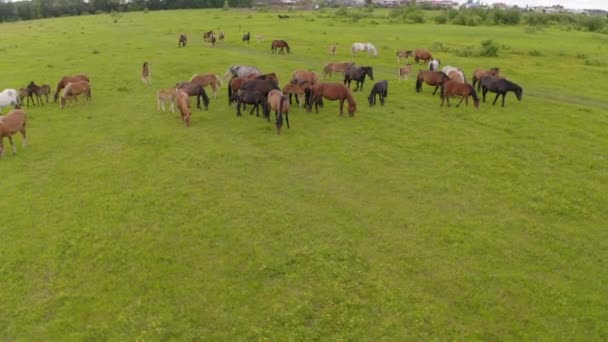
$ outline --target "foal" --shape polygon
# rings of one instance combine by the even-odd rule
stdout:
[[[410,74],[412,70],[412,65],[410,64],[405,65],[407,66],[400,67],[398,72],[400,81],[404,79],[405,77],[406,81],[409,77],[409,73]]]
[[[12,137],[16,132],[20,132],[23,138],[22,145],[24,148],[26,145],[26,114],[23,110],[16,108],[18,109],[11,110],[8,114],[4,116],[0,116],[0,159],[4,153],[4,147],[3,143],[4,137],[8,137],[8,138],[13,150],[13,154],[17,153],[16,152],[16,148],[13,142]]]
[[[172,88],[172,89],[163,90],[159,90],[156,95],[157,95],[157,109],[159,112],[162,108],[163,113],[165,110],[165,104],[168,103],[170,104],[170,111],[174,113],[174,104],[176,101],[176,88]]]
[[[40,105],[45,103],[42,100],[42,98],[43,94],[46,98],[46,102],[48,105],[48,101],[49,95],[51,91],[50,87],[48,84],[44,84],[40,86],[36,85],[33,81],[29,83],[26,89],[28,90],[28,104],[29,102],[29,97],[30,99],[32,96],[32,94],[36,95],[36,100],[39,106]],[[33,102],[33,98],[32,98],[32,102]]]
[[[145,61],[142,66],[142,71],[141,78],[143,83],[148,85],[151,84],[150,75],[149,63],[146,61]]]
[[[288,94],[289,98],[289,102],[291,105],[292,101],[292,95],[295,96],[296,103],[301,107],[302,107],[302,102],[300,102],[300,98],[304,99],[305,97],[305,87],[301,85],[294,84],[288,83],[290,84],[286,84],[283,88],[283,94],[287,96]]]
[[[337,43],[330,45],[329,54],[332,55],[336,55]]]

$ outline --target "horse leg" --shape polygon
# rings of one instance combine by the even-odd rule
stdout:
[[[505,99],[506,93],[503,93],[502,96],[502,107],[504,107],[505,103]]]
[[[456,107],[458,108],[463,101],[463,100],[467,99],[466,101],[467,105],[468,108],[468,97],[467,96],[463,96],[461,100],[459,102]]]
[[[26,125],[24,122],[24,124],[20,130],[19,130],[21,134],[23,139],[22,142],[22,146],[24,149],[27,145],[26,134]]]
[[[497,100],[500,95],[500,93],[497,93],[494,102],[493,100],[493,104],[494,106]]]
[[[486,100],[486,95],[488,90],[486,90],[488,89],[484,87],[482,90],[482,95],[483,101],[485,104]]]
[[[8,138],[10,143],[12,147],[13,153],[14,154],[16,154],[16,148],[13,142],[12,137],[9,133]]]
[[[432,95],[434,96],[436,93],[439,87],[440,86],[436,85],[435,89]]]
[[[241,106],[241,102],[240,97],[237,101],[237,116],[241,116],[241,112],[240,108]]]
[[[340,116],[344,115],[343,114],[343,111],[344,99],[340,99]]]

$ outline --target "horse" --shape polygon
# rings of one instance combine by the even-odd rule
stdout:
[[[239,77],[247,77],[251,75],[252,75],[256,76],[261,75],[261,71],[257,68],[253,66],[238,65],[234,65],[229,68],[229,70],[224,74],[223,79],[225,80],[228,76]]]
[[[290,128],[288,114],[290,106],[286,96],[279,90],[273,90],[269,92],[267,97],[268,111],[273,110],[275,111],[275,123],[277,134],[280,134],[283,122],[283,116],[285,116],[285,120],[288,128]]]
[[[304,99],[305,97],[306,90],[304,86],[295,84],[294,84],[289,83],[284,86],[282,91],[284,95],[288,96],[289,98],[289,103],[292,104],[292,96],[294,96],[297,104],[301,107],[302,107],[302,102],[299,101],[300,98]]]
[[[370,106],[374,106],[376,103],[376,95],[378,95],[379,96],[381,105],[383,106],[388,93],[388,82],[387,80],[383,80],[375,83],[368,97],[368,99]]]
[[[366,43],[362,43],[356,42],[358,43],[353,43],[351,47],[352,54],[354,55],[359,51],[367,51],[368,56],[368,58],[371,52],[373,56],[378,56],[378,52],[374,45],[368,42]]]
[[[85,81],[79,81],[75,82],[71,82],[67,84],[61,96],[60,104],[60,108],[64,108],[66,104],[68,98],[73,98],[77,103],[77,96],[83,95],[89,100],[91,100],[91,88],[89,83]]]
[[[445,99],[449,108],[450,104],[449,98],[453,96],[458,96],[462,97],[460,101],[456,107],[458,107],[464,100],[468,108],[468,97],[472,96],[474,103],[475,108],[479,108],[479,99],[475,90],[473,86],[467,83],[462,83],[455,80],[448,80],[442,85],[441,90],[441,106],[443,106]]]
[[[255,38],[257,42],[261,42],[261,41],[265,40],[265,36],[260,34],[259,34],[255,36]]]
[[[467,83],[466,78],[464,74],[459,68],[451,66],[444,66],[441,71],[448,75],[452,81],[453,80],[457,81],[460,83]]]
[[[27,100],[27,104],[29,107],[29,99],[30,93],[27,87],[25,88],[20,88],[18,91],[18,96],[19,102],[21,105],[26,98]]]
[[[440,71],[435,71],[421,70],[418,74],[416,84],[416,92],[422,92],[422,86],[423,82],[431,86],[435,86],[435,89],[433,93],[434,96],[438,89],[445,81],[449,80],[449,76],[444,73]]]
[[[205,42],[209,42],[211,41],[211,37],[214,35],[212,30],[208,31],[203,33],[203,38]]]
[[[278,80],[278,76],[273,72],[271,73],[264,74],[260,75],[247,77],[250,79],[267,80],[271,80],[275,82],[278,86],[279,81]]]
[[[211,47],[214,47],[217,40],[216,39],[215,35],[212,35],[210,38],[209,44],[210,42]]]
[[[323,77],[325,80],[327,76],[331,77],[333,72],[341,73],[344,74],[349,67],[352,67],[356,64],[353,62],[338,62],[334,63],[326,63],[323,69]]]
[[[373,73],[373,67],[369,66],[364,66],[360,67],[351,67],[347,69],[345,74],[344,81],[344,85],[348,85],[349,89],[352,80],[356,81],[356,87],[353,91],[362,90],[362,89],[366,74],[372,81],[374,80]]]
[[[279,49],[279,53],[283,54],[285,48],[287,51],[287,53],[290,53],[290,48],[288,44],[285,40],[273,40],[271,44],[271,50],[273,53]]]
[[[407,60],[407,58],[413,55],[413,52],[410,50],[406,50],[408,51],[397,51],[396,54],[397,60],[400,65],[402,59]]]
[[[430,72],[431,71],[437,71],[439,70],[439,66],[440,62],[438,59],[432,59],[428,64]]]
[[[40,86],[38,86],[33,82],[34,81],[30,82],[26,88],[28,89],[28,94],[31,98],[32,94],[36,95],[36,100],[39,105],[44,104],[44,101],[42,101],[42,96],[44,95],[46,99],[46,103],[48,104],[49,95],[51,91],[51,89],[49,85],[48,84],[44,84]],[[28,99],[28,104],[29,102],[29,97]],[[33,98],[32,101],[33,103]]]
[[[315,84],[319,82],[319,78],[317,73],[313,71],[307,70],[298,70],[293,73],[290,83],[293,84],[299,85],[303,87],[305,91],[305,105],[308,106],[311,101],[311,89]]]
[[[26,113],[22,110],[18,108],[11,110],[6,116],[0,116],[0,159],[4,154],[4,137],[8,137],[8,138],[13,150],[13,154],[16,154],[16,148],[12,139],[12,137],[16,132],[20,132],[23,138],[22,143],[22,147],[25,147],[27,145],[26,138]]]
[[[177,89],[175,88],[170,88],[172,89],[160,90],[156,93],[157,101],[157,110],[160,111],[165,111],[165,104],[168,103],[170,104],[170,111],[174,113],[174,104],[176,101],[176,95]]]
[[[520,86],[512,82],[505,79],[493,76],[485,75],[480,81],[481,86],[483,93],[483,101],[485,102],[486,95],[488,91],[495,93],[497,94],[493,102],[494,106],[499,96],[502,95],[502,107],[504,107],[506,93],[513,90],[519,102],[522,100],[522,96],[523,90]]]
[[[178,47],[186,47],[187,43],[187,36],[184,34],[180,34],[178,41]]]
[[[89,83],[90,83],[89,77],[83,74],[78,74],[80,75],[69,76],[65,76],[58,82],[55,94],[54,95],[54,102],[57,102],[59,95],[60,91],[66,87],[68,83],[72,82],[85,81]]]
[[[189,82],[184,81],[176,84],[175,87],[176,88],[183,91],[190,96],[196,96],[197,100],[197,108],[201,110],[201,98],[203,99],[203,103],[206,111],[207,109],[208,111],[209,99],[202,84]]]
[[[398,72],[400,81],[404,79],[405,77],[406,81],[409,77],[409,73],[410,74],[412,70],[412,65],[410,64],[406,64],[408,65],[399,68]]]
[[[252,115],[254,110],[256,110],[256,116],[259,116],[259,106],[262,106],[263,114],[265,117],[267,111],[266,107],[267,105],[266,101],[266,97],[260,93],[255,91],[244,91],[240,90],[230,95],[230,102],[237,102],[237,116],[241,116],[241,105],[244,109],[246,104],[252,105],[250,115]]]
[[[181,117],[184,122],[185,122],[187,127],[191,126],[190,125],[191,113],[189,97],[189,94],[182,90],[177,90],[176,93],[176,100],[178,108],[180,111]]]
[[[220,31],[218,35],[218,39],[220,40],[224,40],[225,36],[224,32],[222,31]]]
[[[329,54],[332,55],[336,55],[337,44],[332,44],[329,49]]]
[[[472,85],[475,87],[477,84],[477,91],[481,91],[481,85],[482,84],[478,83],[481,79],[483,77],[487,75],[494,76],[498,76],[500,72],[500,68],[496,67],[494,67],[488,70],[479,68],[475,69],[472,79]]]
[[[0,112],[2,111],[3,107],[6,107],[11,105],[16,106],[20,105],[19,94],[16,89],[4,89],[0,94]]]
[[[349,89],[344,85],[340,83],[317,83],[312,87],[311,92],[312,99],[308,106],[307,111],[310,112],[314,102],[316,113],[318,113],[318,105],[320,104],[322,97],[330,101],[340,100],[340,115],[343,115],[343,109],[344,101],[348,100],[348,110],[350,117],[354,116],[356,109],[356,103]]]
[[[429,51],[422,49],[415,49],[414,52],[414,60],[417,65],[420,61],[426,63],[433,59],[432,55]]]
[[[280,20],[284,19],[288,19],[291,17],[288,15],[278,15],[278,17]]]
[[[249,79],[245,77],[241,77],[233,76],[228,83],[228,103],[229,105],[235,102],[232,98],[231,98],[233,94],[237,93],[240,88],[244,82],[248,80]]]
[[[149,63],[146,61],[145,61],[142,66],[142,68],[141,79],[143,83],[148,85],[151,84],[150,75]]]
[[[192,76],[189,82],[194,83],[200,83],[203,87],[210,86],[212,90],[212,94],[214,101],[216,98],[218,89],[220,88],[222,83],[221,79],[218,75],[211,73],[206,74],[196,74]]]
[[[261,94],[265,99],[270,91],[275,89],[280,90],[276,81],[271,79],[262,80],[258,79],[249,79],[242,84],[239,91],[244,91],[257,92]],[[267,109],[266,107],[265,115],[268,115]]]
[[[250,32],[249,32],[245,34],[244,34],[242,38],[243,43],[244,42],[246,41],[248,44],[250,41]]]

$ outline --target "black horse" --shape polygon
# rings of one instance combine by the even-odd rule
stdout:
[[[250,32],[249,32],[245,34],[244,34],[242,38],[243,43],[244,42],[246,41],[248,44],[250,41]]]
[[[241,91],[258,92],[266,99],[270,91],[275,89],[280,90],[278,86],[278,82],[272,79],[263,80],[257,79],[246,80],[241,86],[240,89]],[[268,107],[265,107],[264,116],[269,117]]]
[[[356,81],[356,87],[353,91],[362,90],[362,89],[366,74],[369,76],[370,80],[374,81],[373,72],[373,68],[370,66],[353,67],[348,67],[345,73],[344,81],[344,85],[346,85],[350,88],[351,81]]]
[[[184,91],[190,96],[196,96],[197,100],[197,108],[201,109],[201,98],[203,99],[203,103],[206,111],[207,109],[208,111],[209,99],[202,85],[198,83],[185,82],[181,82],[176,84],[176,88]]]
[[[499,96],[502,95],[502,108],[505,104],[505,97],[507,92],[512,91],[514,92],[519,102],[522,100],[522,96],[523,90],[520,86],[514,83],[502,78],[491,76],[483,76],[480,81],[484,103],[486,99],[486,95],[488,91],[495,93],[497,94],[493,102],[494,106]]]
[[[369,104],[372,106],[376,104],[376,95],[378,95],[380,99],[380,102],[383,107],[385,100],[387,96],[388,85],[388,81],[387,80],[383,80],[375,83],[368,97]]]
[[[230,96],[230,100],[237,103],[237,116],[241,116],[241,104],[244,110],[246,104],[252,105],[250,113],[252,116],[254,108],[256,111],[256,116],[259,116],[259,106],[262,106],[263,113],[266,117],[267,108],[266,97],[260,93],[255,91],[244,91],[240,90]],[[267,116],[267,117],[269,121],[269,116]]]

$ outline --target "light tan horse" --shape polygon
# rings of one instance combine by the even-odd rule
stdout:
[[[336,55],[337,46],[336,46],[337,44],[335,43],[330,46],[329,53],[331,55]]]
[[[191,83],[197,83],[202,85],[203,87],[210,86],[212,90],[213,99],[216,99],[218,89],[221,87],[222,83],[221,78],[215,74],[210,73],[208,74],[194,74],[190,80]]]
[[[170,111],[174,113],[174,105],[176,101],[176,88],[170,88],[172,89],[160,90],[156,93],[157,101],[157,110],[160,111],[165,111],[165,104],[170,104]]]
[[[356,64],[353,62],[340,62],[338,63],[328,63],[324,66],[323,73],[323,77],[325,80],[327,76],[331,77],[333,72],[340,73],[344,74],[348,68],[353,66]]]
[[[89,100],[91,100],[91,88],[89,83],[85,81],[80,81],[76,82],[72,82],[68,83],[63,92],[61,96],[60,108],[64,108],[66,104],[68,98],[73,98],[77,103],[77,97],[83,95]]]
[[[408,57],[413,56],[413,52],[410,50],[405,51],[401,50],[403,51],[397,51],[396,55],[398,63],[400,64],[402,59],[406,61]]]
[[[150,74],[149,63],[146,61],[145,61],[142,66],[142,70],[141,77],[143,83],[148,85],[151,84]]]
[[[288,128],[290,128],[288,116],[289,108],[290,108],[288,99],[281,91],[277,90],[272,90],[268,93],[267,100],[268,106],[268,110],[275,110],[275,123],[277,134],[281,134],[280,133],[283,121],[283,115],[285,116],[285,120]]]
[[[283,94],[289,97],[289,102],[291,105],[292,101],[292,95],[295,96],[296,102],[301,108],[304,100],[306,87],[308,83],[307,82],[301,85],[295,84],[290,84],[292,83],[286,84],[283,88]],[[299,100],[302,99],[302,101]]]
[[[20,132],[23,138],[22,145],[24,148],[26,145],[26,113],[22,110],[17,108],[12,110],[5,116],[0,116],[0,159],[4,153],[4,144],[3,146],[4,137],[8,137],[8,138],[13,150],[13,154],[16,154],[16,148],[12,139],[12,137],[16,132]]]
[[[190,108],[189,95],[185,92],[181,90],[177,90],[176,95],[176,100],[178,108],[180,111],[182,120],[185,122],[187,127],[191,126],[190,125],[191,112]]]
[[[398,72],[400,81],[404,79],[405,77],[406,81],[409,77],[409,73],[410,74],[412,70],[412,65],[410,64],[406,64],[408,65],[399,68]]]
[[[54,102],[57,102],[59,95],[60,91],[66,87],[68,83],[72,82],[83,81],[90,82],[90,81],[89,77],[83,74],[78,74],[80,75],[68,76],[64,76],[58,83],[55,94],[54,95]]]

